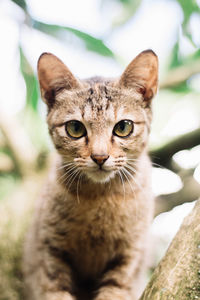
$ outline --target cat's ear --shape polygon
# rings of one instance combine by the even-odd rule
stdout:
[[[131,88],[136,88],[138,92],[142,94],[144,98],[145,101],[150,101],[155,94],[157,90],[158,82],[158,59],[155,53],[151,50],[147,50],[142,52],[129,64],[120,78],[118,84],[120,87]]]
[[[76,89],[80,88],[80,82],[74,76],[64,63],[54,55],[50,53],[43,53],[40,57],[38,61],[38,78],[39,80],[42,97],[45,102],[48,106],[52,107],[55,101],[55,97],[56,93],[63,89],[71,90],[72,89]]]

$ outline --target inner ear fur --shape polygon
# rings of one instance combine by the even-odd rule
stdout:
[[[144,98],[145,101],[148,101],[152,99],[152,98],[155,94],[157,90],[158,82],[158,59],[156,54],[151,50],[145,50],[138,55],[127,67],[121,76],[119,80],[118,85],[123,88],[136,88],[138,92],[142,94]]]
[[[72,89],[77,89],[80,87],[80,83],[71,72],[63,62],[54,55],[50,53],[43,53],[40,57],[38,61],[38,77],[40,85],[41,92],[43,100],[50,106],[53,106],[53,104],[55,100],[55,96],[57,92],[63,89],[71,90]]]

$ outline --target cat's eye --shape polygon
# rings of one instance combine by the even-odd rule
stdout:
[[[87,132],[85,126],[80,121],[72,120],[67,122],[66,121],[65,128],[65,129],[67,133],[71,138],[78,139],[82,137],[87,135]]]
[[[113,134],[119,137],[127,137],[133,132],[134,124],[133,126],[133,121],[129,120],[122,120],[116,124],[113,130]]]

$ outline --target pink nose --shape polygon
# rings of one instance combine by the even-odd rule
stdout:
[[[100,166],[102,166],[109,157],[108,155],[100,155],[92,154],[91,157],[94,162]]]

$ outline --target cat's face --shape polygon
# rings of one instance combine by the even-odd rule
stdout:
[[[129,84],[129,73],[125,74],[130,66],[126,69],[119,81],[114,80],[108,81],[97,78],[81,82],[77,80],[65,66],[60,64],[57,58],[49,54],[45,54],[50,58],[42,69],[41,65],[41,58],[39,62],[39,77],[41,86],[42,94],[49,107],[48,119],[49,130],[56,148],[61,155],[68,171],[77,174],[85,174],[87,177],[96,182],[105,182],[117,174],[130,178],[134,176],[135,168],[140,156],[145,149],[147,144],[151,118],[150,101],[157,87],[151,86],[149,90],[138,81],[129,88],[125,87]],[[52,57],[55,63],[54,67],[56,75],[52,80],[51,75],[47,75],[49,64],[52,68]],[[157,82],[157,76],[151,76],[154,86]],[[147,67],[143,65],[143,70]],[[41,76],[46,78],[41,80]]]

